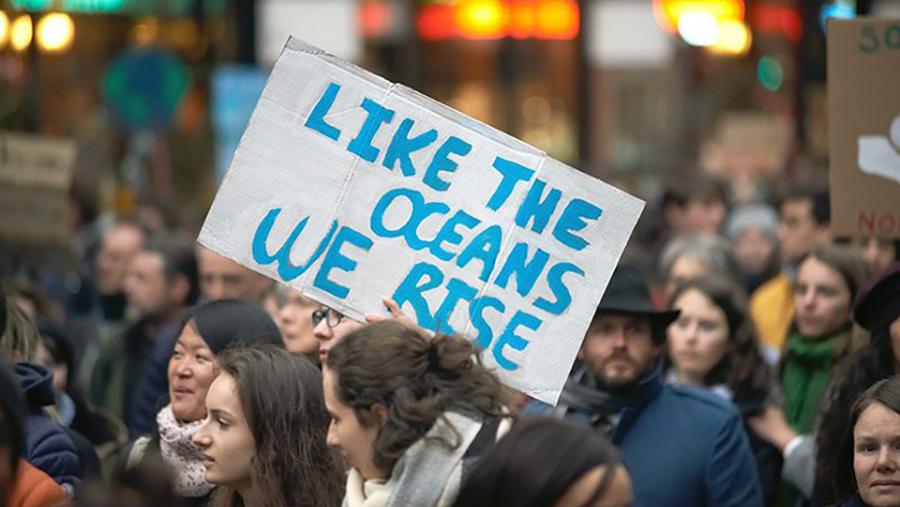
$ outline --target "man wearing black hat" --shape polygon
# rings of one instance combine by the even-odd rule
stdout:
[[[550,410],[553,414],[581,421],[607,433],[620,450],[633,482],[636,507],[695,507],[762,506],[763,502],[755,465],[739,415],[733,407],[716,395],[691,388],[663,384],[660,372],[660,355],[667,326],[678,318],[679,311],[656,312],[653,307],[647,286],[635,270],[617,267],[587,332],[575,367],[555,409],[532,406],[527,412],[534,414]]]

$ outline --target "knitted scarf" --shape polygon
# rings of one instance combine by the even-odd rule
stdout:
[[[842,334],[814,341],[796,333],[788,337],[787,354],[781,377],[781,384],[784,395],[784,410],[787,421],[794,430],[802,434],[810,433],[813,429],[818,412],[821,399],[831,379],[835,356],[836,348],[843,340]]]
[[[157,415],[157,423],[159,430],[161,455],[164,461],[173,472],[173,489],[176,494],[182,497],[193,498],[205,496],[211,492],[214,486],[205,480],[206,471],[203,462],[203,452],[190,440],[203,423],[202,420],[186,423],[179,422],[175,417],[170,405],[166,405]]]
[[[482,420],[454,411],[449,411],[444,414],[445,421],[439,418],[425,436],[409,447],[394,467],[390,478],[386,481],[364,481],[355,469],[350,470],[343,507],[429,507],[449,505],[454,501],[460,487],[462,464],[465,453],[482,427]],[[450,450],[436,438],[459,445]]]

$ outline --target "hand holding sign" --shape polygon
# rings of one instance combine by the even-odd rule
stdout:
[[[276,64],[198,239],[209,248],[302,291],[307,295],[359,321],[389,297],[392,315],[408,314],[417,324],[432,331],[459,332],[475,340],[506,383],[543,401],[555,402],[597,304],[642,209],[643,202],[546,156],[540,151],[401,86],[393,84],[291,38]]]

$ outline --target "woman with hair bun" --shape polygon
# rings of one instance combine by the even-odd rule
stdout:
[[[455,500],[461,483],[477,457],[506,430],[504,391],[497,377],[482,365],[472,344],[463,337],[439,334],[432,338],[420,329],[394,319],[367,325],[347,335],[330,350],[323,374],[325,403],[331,416],[327,443],[341,451],[351,467],[347,480],[343,506],[349,507],[414,506],[420,507],[449,506]]]

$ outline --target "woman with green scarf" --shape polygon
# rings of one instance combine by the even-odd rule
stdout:
[[[823,397],[837,365],[847,356],[850,348],[852,325],[851,314],[853,297],[866,278],[864,261],[854,252],[841,246],[823,245],[812,249],[799,263],[794,290],[794,320],[791,333],[786,341],[781,369],[781,385],[784,395],[784,410],[787,423],[797,432],[803,434],[813,432]]]
[[[784,400],[782,410],[773,407],[757,418],[753,418],[748,422],[755,432],[783,451],[785,462],[781,475],[784,481],[778,491],[776,504],[780,507],[805,504],[803,497],[810,498],[815,478],[815,440],[813,436],[834,375],[842,361],[850,354],[853,328],[851,317],[853,297],[865,280],[866,269],[863,261],[856,252],[842,246],[822,245],[815,248],[799,261],[794,290],[794,318],[790,334],[784,345],[780,370],[780,384]]]

